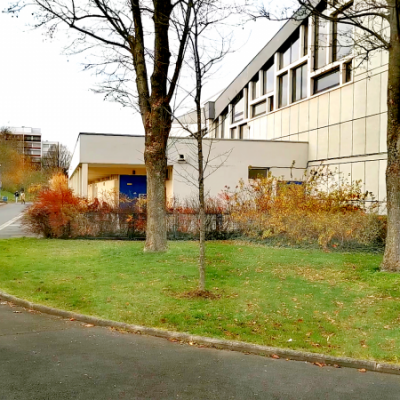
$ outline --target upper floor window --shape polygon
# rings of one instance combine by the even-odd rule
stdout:
[[[314,68],[317,69],[321,68],[328,63],[328,57],[327,57],[329,45],[328,42],[328,38],[329,28],[328,21],[321,17],[317,16],[315,18],[315,34],[314,43],[315,49]]]
[[[293,91],[292,96],[292,101],[294,102],[302,99],[306,97],[307,95],[307,64],[304,64],[299,67],[293,70],[293,78],[292,87]]]
[[[274,69],[274,64],[273,64],[267,68],[264,73],[264,86],[265,86],[264,90],[264,94],[267,94],[273,91],[274,89],[274,82],[275,78]]]
[[[350,61],[344,65],[345,71],[345,75],[344,80],[346,84],[352,80],[352,62]]]
[[[319,76],[315,78],[314,79],[314,94],[318,93],[325,90],[339,85],[340,81],[340,75],[339,68],[335,68],[335,69]]]
[[[279,108],[286,106],[288,103],[288,73],[285,73],[279,77]]]
[[[261,115],[265,113],[267,108],[266,102],[265,100],[261,102],[256,104],[252,107],[252,117],[255,117]]]
[[[244,99],[242,94],[241,94],[236,101],[233,106],[232,111],[232,122],[236,122],[241,121],[244,117]]]
[[[303,52],[302,56],[304,56],[308,54],[308,31],[309,33],[308,26],[308,19],[306,19],[303,25],[304,32],[303,41]]]
[[[333,25],[333,46],[332,50],[333,52],[332,56],[334,61],[338,60],[352,53],[353,37],[353,29],[352,25],[338,22],[334,22]]]
[[[280,67],[281,69],[289,65],[300,58],[300,45],[299,28],[296,31],[280,50]]]
[[[259,82],[259,74],[257,73],[254,77],[251,82],[250,88],[251,94],[250,93],[252,101],[253,100],[257,98],[257,86]]]

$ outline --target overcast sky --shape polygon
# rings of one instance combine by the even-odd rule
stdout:
[[[27,26],[29,14],[17,19],[0,12],[0,126],[41,128],[43,140],[53,140],[62,142],[72,150],[74,146],[79,132],[138,134],[144,133],[140,118],[130,109],[122,108],[119,104],[103,100],[102,95],[91,92],[99,80],[89,72],[82,72],[82,56],[66,56],[61,54],[63,46],[67,44],[64,38],[59,36],[51,42],[43,35],[43,31],[33,31]],[[225,88],[253,58],[278,30],[280,24],[269,22],[265,20],[247,23],[244,28],[238,28],[235,34],[235,44],[236,52],[226,57],[219,69],[204,89],[204,99]],[[1,8],[7,1],[1,0]]]

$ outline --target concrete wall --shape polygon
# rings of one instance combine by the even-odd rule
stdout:
[[[299,180],[307,166],[308,144],[282,141],[226,140],[216,140],[204,139],[204,155],[208,162],[206,173],[206,190],[210,195],[214,196],[221,192],[227,185],[233,189],[238,183],[240,179],[247,181],[249,166],[270,168],[273,175],[282,177],[287,180]],[[74,153],[76,166],[70,176],[70,185],[78,195],[91,198],[100,196],[102,190],[118,190],[119,186],[114,176],[132,174],[133,168],[136,175],[145,174],[144,164],[138,165],[139,161],[143,162],[144,138],[130,136],[96,135],[80,134],[80,140],[79,160]],[[170,178],[166,183],[166,193],[169,198],[175,197],[184,198],[197,196],[197,149],[195,141],[189,138],[171,138],[168,147],[168,162],[170,173]],[[184,155],[185,162],[178,162],[180,153]],[[294,170],[290,168],[294,160],[296,162]]]
[[[273,175],[282,177],[286,180],[300,180],[307,165],[308,143],[275,142],[271,141],[237,140],[204,140],[204,156],[210,160],[206,172],[205,188],[207,193],[212,196],[216,196],[227,186],[233,190],[238,184],[240,179],[248,182],[248,172],[249,166],[256,167],[268,167]],[[194,139],[185,138],[174,142],[169,151],[169,161],[173,166],[173,195],[180,198],[189,198],[197,196],[197,173],[196,166],[197,160],[196,156],[197,152]],[[179,154],[185,154],[185,163],[177,162]],[[295,159],[295,169],[289,169]]]

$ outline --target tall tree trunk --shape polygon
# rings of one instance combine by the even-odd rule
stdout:
[[[155,252],[156,251],[167,251],[167,246],[166,204],[166,195],[165,186],[167,162],[166,161],[166,152],[167,142],[171,127],[171,115],[169,111],[169,105],[161,103],[158,107],[154,108],[152,113],[146,117],[146,132],[145,161],[147,177],[147,217],[146,238],[145,251]]]
[[[388,161],[386,173],[387,201],[387,209],[388,217],[387,234],[384,258],[381,268],[385,271],[400,272],[400,125],[399,118],[400,114],[399,110],[400,104],[400,40],[399,11],[397,7],[397,0],[393,0],[392,3],[390,26],[390,45],[389,58],[388,91],[387,101],[388,107],[388,122],[387,143]]]

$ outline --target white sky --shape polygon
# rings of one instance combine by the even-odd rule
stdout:
[[[63,46],[68,43],[59,35],[51,42],[43,35],[43,31],[32,31],[27,25],[29,14],[22,18],[14,18],[0,11],[0,126],[41,128],[43,140],[53,140],[62,142],[73,150],[79,132],[138,134],[144,133],[140,117],[130,109],[122,108],[119,104],[103,100],[103,96],[90,91],[100,80],[90,72],[83,72],[81,62],[82,56],[66,56],[61,54]],[[236,35],[236,52],[227,56],[218,71],[203,89],[204,99],[225,88],[240,72],[271,38],[279,28],[280,24],[268,22],[267,20],[260,20],[248,23],[244,28],[238,28]],[[1,10],[7,1],[1,0]]]

